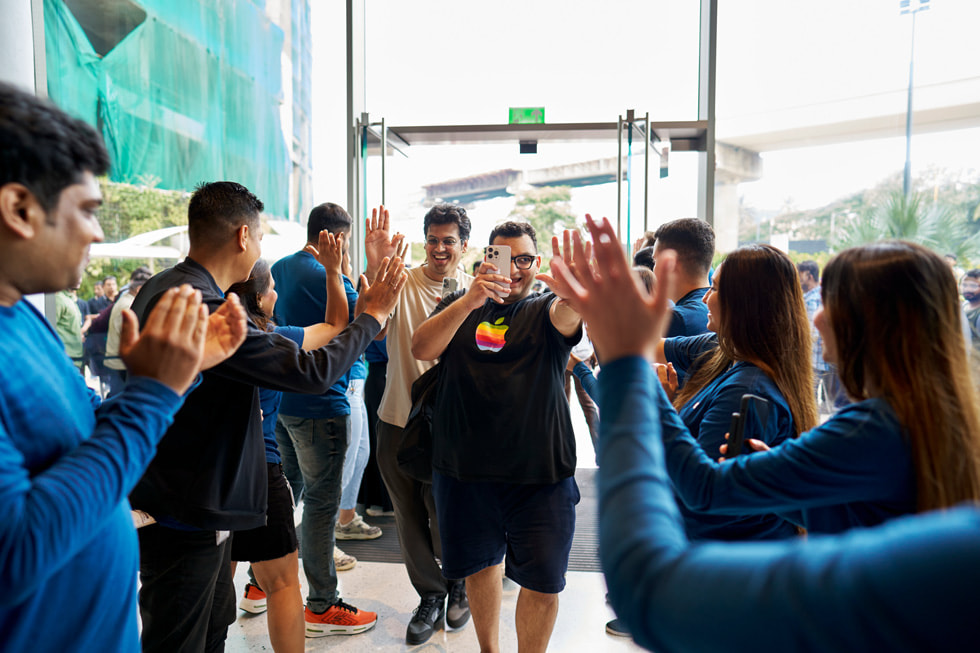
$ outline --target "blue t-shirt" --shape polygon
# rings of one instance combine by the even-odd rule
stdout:
[[[365,358],[368,363],[384,363],[388,361],[388,357],[386,345],[386,337],[379,341],[373,341],[368,347],[365,352]]]
[[[707,332],[708,310],[707,306],[702,300],[708,289],[707,287],[693,290],[685,295],[674,304],[670,325],[666,337],[693,336]]]
[[[277,417],[279,411],[283,393],[269,388],[259,387],[260,408],[262,415],[262,430],[267,463],[281,463],[281,458],[278,448],[275,432]],[[274,332],[287,338],[302,347],[304,337],[304,329],[300,327],[284,326],[278,326],[274,328]]]
[[[794,421],[788,404],[776,385],[759,367],[744,361],[738,361],[700,389],[679,411],[679,416],[702,450],[714,461],[721,455],[720,448],[726,442],[725,435],[730,430],[732,414],[739,411],[742,394],[754,394],[769,401],[768,419],[764,426],[747,421],[745,437],[762,440],[771,447],[777,446],[795,434]],[[689,539],[743,540],[748,539],[780,539],[797,535],[793,525],[772,514],[757,514],[745,516],[711,515],[690,510],[679,501]],[[678,371],[691,375],[700,357],[718,347],[716,333],[709,333],[694,337],[672,338],[664,340],[665,357]]]
[[[119,395],[101,404],[71,363],[54,331],[31,304],[24,299],[10,307],[0,306],[0,330],[4,335],[4,346],[0,350],[0,548],[0,649],[12,651],[138,651],[137,600],[138,545],[127,496],[156,452],[156,446],[183,400],[167,387],[149,378],[134,376]],[[54,597],[63,597],[56,610],[51,610]]]
[[[323,323],[326,306],[326,272],[322,265],[309,253],[301,251],[277,261],[271,268],[279,296],[275,310],[276,324],[303,327]],[[315,395],[284,393],[280,408],[282,414],[296,417],[317,419],[350,415],[350,406],[346,394],[351,378],[349,371],[323,394]],[[349,316],[352,319],[357,294],[349,280],[343,278],[348,300]]]

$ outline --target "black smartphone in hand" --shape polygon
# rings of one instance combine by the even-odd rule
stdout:
[[[745,394],[741,397],[739,412],[733,413],[725,457],[730,459],[742,453],[747,427],[751,435],[761,435],[764,430],[768,418],[769,408],[769,401],[763,398],[752,394]]]

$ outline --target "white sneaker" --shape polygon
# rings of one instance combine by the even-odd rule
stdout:
[[[336,571],[345,571],[354,568],[357,563],[357,559],[353,556],[344,552],[340,548],[335,545],[334,550],[334,559]]]
[[[382,534],[382,530],[378,527],[367,524],[359,514],[355,513],[354,517],[348,524],[343,525],[338,521],[335,526],[335,539],[340,540],[367,540],[379,538]]]
[[[381,506],[373,505],[365,509],[366,515],[374,517],[394,517],[394,511],[392,510],[388,511],[384,510]]]

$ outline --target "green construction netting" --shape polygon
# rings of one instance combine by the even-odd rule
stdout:
[[[48,89],[51,99],[66,110],[97,127],[103,135],[112,160],[111,180],[132,183],[155,177],[161,189],[190,190],[201,181],[232,180],[244,184],[265,202],[267,213],[287,218],[290,163],[280,118],[282,95],[281,62],[284,34],[265,14],[264,0],[56,0],[44,0],[44,12]]]

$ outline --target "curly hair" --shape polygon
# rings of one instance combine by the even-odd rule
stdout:
[[[423,235],[428,237],[428,231],[431,224],[456,224],[459,232],[459,237],[461,241],[467,241],[471,231],[471,223],[466,211],[462,206],[446,203],[442,203],[434,206],[425,214],[423,221]]]
[[[55,207],[63,189],[80,182],[83,174],[89,172],[96,176],[105,174],[109,168],[109,158],[101,137],[90,125],[67,114],[50,102],[36,97],[5,83],[0,83],[0,186],[10,183],[18,183],[29,189],[47,213]]]

